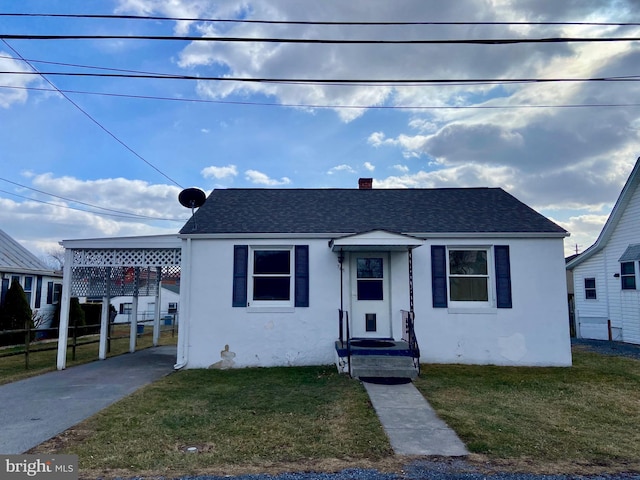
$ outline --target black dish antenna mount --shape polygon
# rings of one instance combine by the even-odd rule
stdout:
[[[178,197],[178,199],[181,205],[187,208],[191,208],[193,218],[194,214],[194,209],[201,207],[205,203],[206,199],[206,195],[204,191],[199,188],[194,187],[188,188],[181,191]],[[197,227],[194,217],[194,231]]]

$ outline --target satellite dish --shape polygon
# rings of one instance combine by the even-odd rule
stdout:
[[[201,207],[205,203],[206,199],[206,195],[204,191],[198,188],[192,187],[194,188],[188,188],[181,191],[178,197],[178,199],[181,205],[187,208],[191,208],[192,209]]]
[[[197,230],[197,225],[194,214],[194,209],[201,207],[205,203],[206,199],[206,195],[204,191],[198,188],[192,187],[193,188],[188,188],[181,191],[178,197],[178,199],[181,205],[187,208],[191,208],[192,214],[193,220],[194,218],[193,230]]]

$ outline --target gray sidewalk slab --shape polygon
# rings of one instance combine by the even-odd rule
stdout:
[[[464,444],[447,424],[438,417],[433,409],[412,383],[407,383],[394,385],[363,382],[376,412],[389,439],[392,447],[397,455],[418,456],[436,455],[441,456],[466,456],[468,452]]]
[[[172,372],[176,357],[176,346],[163,346],[148,349],[107,359],[48,373],[0,386],[0,454],[20,454],[73,426],[140,388]]]

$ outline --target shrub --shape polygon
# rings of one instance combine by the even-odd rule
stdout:
[[[79,327],[85,325],[85,315],[80,305],[78,298],[74,297],[70,298],[69,315],[69,324],[68,335],[73,336],[73,331],[72,327],[75,325]],[[61,309],[61,304],[60,301],[57,305],[51,324],[51,329],[59,329]],[[51,335],[56,337],[60,336],[54,330]],[[78,331],[78,335],[84,334],[84,329]]]
[[[100,332],[102,305],[101,303],[86,303],[80,305],[84,313],[85,317],[85,325],[88,327],[78,331],[79,334],[96,334]]]
[[[25,329],[27,326],[32,329],[34,328],[31,309],[26,296],[18,281],[14,280],[6,293],[5,300],[0,311],[0,331],[7,330],[16,330]],[[0,335],[0,345],[11,345],[24,344],[25,340],[25,333],[15,333]],[[36,332],[32,332],[32,340]]]

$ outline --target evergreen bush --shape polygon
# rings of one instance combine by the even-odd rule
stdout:
[[[32,312],[25,294],[20,284],[17,280],[13,280],[6,294],[4,303],[0,309],[0,331],[11,330],[18,330],[25,329],[28,325],[30,329],[34,328]],[[17,345],[25,343],[25,333],[0,334],[0,345]],[[32,341],[36,332],[32,331],[31,339]]]

